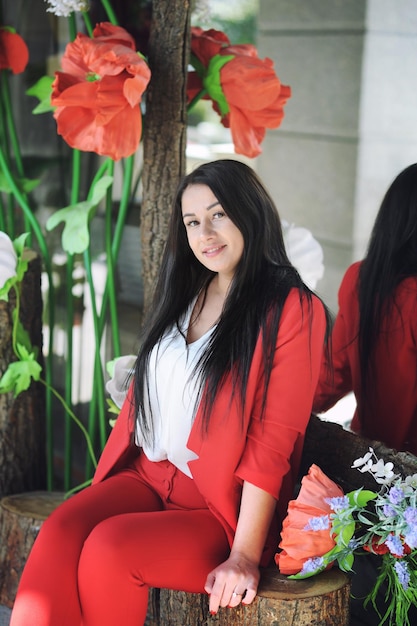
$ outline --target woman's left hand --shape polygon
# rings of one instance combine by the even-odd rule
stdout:
[[[205,586],[205,590],[210,596],[209,609],[211,614],[216,614],[219,607],[237,607],[241,602],[244,604],[250,604],[256,596],[260,575],[258,564],[250,560],[241,553],[233,553],[233,550],[230,557],[211,572],[208,576]]]

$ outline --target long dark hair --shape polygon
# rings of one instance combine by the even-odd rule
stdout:
[[[150,407],[144,405],[144,395],[148,382],[147,370],[151,351],[167,329],[178,323],[181,316],[201,290],[205,290],[215,274],[206,268],[197,260],[189,246],[182,216],[181,203],[183,193],[188,186],[199,184],[209,187],[227,214],[243,235],[244,251],[235,272],[220,319],[212,335],[207,349],[198,366],[205,389],[203,409],[203,428],[208,429],[210,413],[217,393],[228,375],[232,375],[233,393],[237,392],[243,409],[249,371],[256,343],[261,331],[263,336],[263,355],[265,371],[264,404],[272,367],[279,322],[284,303],[291,288],[299,288],[300,298],[306,297],[311,303],[311,294],[290,262],[285,249],[281,225],[276,206],[255,172],[242,162],[226,159],[203,164],[186,176],[179,185],[176,193],[167,240],[150,315],[145,325],[135,370],[135,404],[142,433],[146,440],[153,441],[152,417],[149,413]]]
[[[413,164],[402,171],[395,179],[385,194],[373,227],[366,255],[361,265],[359,276],[359,334],[358,339],[362,394],[365,398],[367,388],[373,383],[373,373],[372,360],[376,344],[381,337],[381,328],[382,320],[387,317],[396,305],[395,298],[396,287],[406,278],[417,275],[417,164]],[[364,422],[364,415],[359,415],[360,419]]]

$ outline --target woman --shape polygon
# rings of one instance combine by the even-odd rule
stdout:
[[[332,333],[332,358],[324,362],[314,401],[314,412],[326,411],[348,392],[353,391],[358,403],[351,424],[352,430],[372,439],[378,440],[393,448],[417,454],[417,175],[417,163],[408,167],[399,174],[388,189],[378,212],[364,260],[349,267],[339,288],[339,309]]]
[[[275,554],[280,519],[284,516],[298,468],[301,449],[319,373],[327,320],[324,306],[303,283],[286,256],[279,217],[273,202],[254,172],[247,165],[228,159],[202,165],[182,180],[177,192],[153,307],[145,326],[130,391],[101,457],[92,486],[65,502],[44,523],[22,575],[10,626],[80,626],[137,626],[145,622],[149,586],[209,593],[210,610],[214,615],[220,607],[252,603],[257,591],[260,565],[266,565]]]

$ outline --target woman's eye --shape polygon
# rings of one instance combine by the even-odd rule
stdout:
[[[225,216],[225,213],[222,211],[217,211],[217,212],[213,214],[213,219],[220,219],[220,218]]]
[[[196,220],[190,220],[185,223],[186,227],[193,227],[197,225],[198,223],[198,221]]]

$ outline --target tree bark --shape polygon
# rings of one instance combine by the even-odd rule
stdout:
[[[0,502],[0,603],[12,609],[20,578],[28,556],[43,522],[48,516],[64,499],[64,495],[59,492],[39,492],[36,491],[3,497]]]
[[[318,416],[312,414],[306,433],[300,472],[301,477],[307,473],[311,464],[315,463],[330,478],[338,484],[346,492],[357,489],[361,487],[372,490],[378,490],[378,486],[371,474],[361,472],[351,467],[355,459],[362,457],[368,452],[369,446],[373,448],[377,456],[386,462],[393,462],[395,472],[405,477],[417,473],[417,457],[407,452],[399,452],[387,447],[381,442],[368,439],[346,430],[341,425],[320,419]]]
[[[176,187],[185,170],[186,124],[186,93],[187,67],[189,59],[190,19],[191,9],[189,0],[152,0],[152,18],[148,54],[148,58],[152,76],[147,91],[146,110],[143,135],[144,161],[142,180],[143,184],[143,200],[141,212],[142,272],[144,288],[144,305],[146,311],[152,297],[155,281],[159,271],[162,253],[166,238],[169,216]]]
[[[0,496],[30,490],[44,488],[46,483],[45,430],[45,397],[43,385],[32,382],[30,387],[15,398],[12,393],[0,393]],[[37,255],[30,262],[22,284],[20,318],[31,339],[32,345],[39,350],[39,360],[42,365],[42,302],[40,282],[41,278],[41,261]],[[11,289],[9,302],[0,301],[0,378],[9,364],[16,359],[12,347],[12,313],[15,307],[15,294]]]

